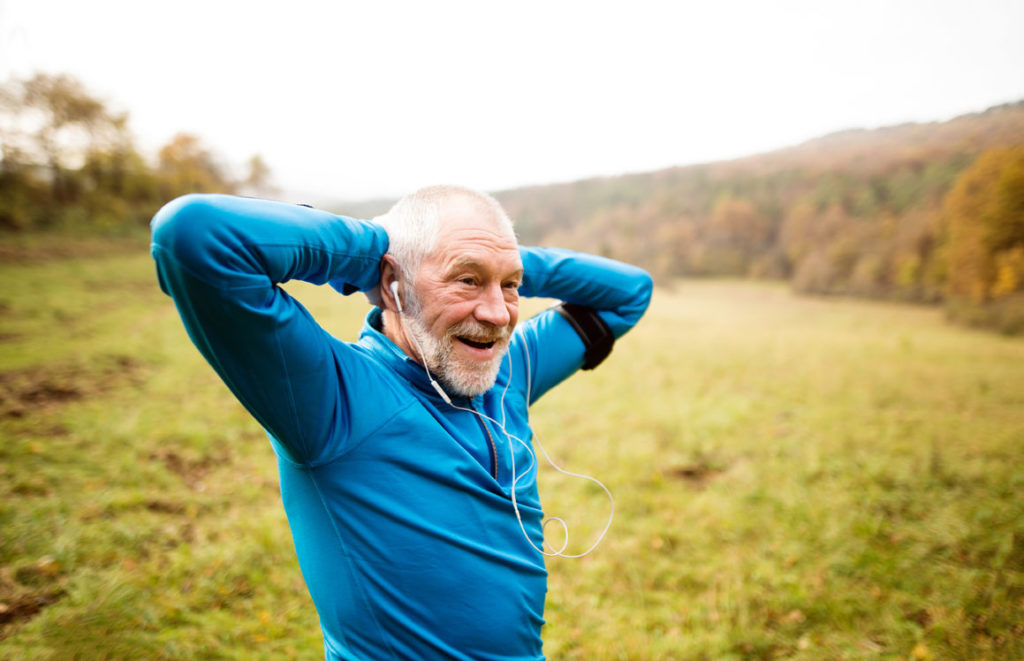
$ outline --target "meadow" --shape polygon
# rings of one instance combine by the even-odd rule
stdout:
[[[615,521],[604,544],[583,560],[551,559],[544,648],[550,659],[1021,659],[1024,650],[1024,340],[957,328],[935,308],[794,295],[783,285],[758,281],[683,281],[657,290],[649,313],[599,370],[579,374],[533,406],[532,422],[547,451],[565,468],[599,477],[615,495]],[[159,292],[144,244],[131,251],[93,246],[10,250],[0,268],[0,659],[323,659],[317,618],[295,561],[269,442],[191,346],[170,300]],[[571,553],[585,549],[608,515],[608,502],[594,486],[566,480],[542,464],[541,487],[546,510],[568,521]],[[288,286],[337,337],[354,339],[368,306],[362,296],[343,298],[324,287]]]

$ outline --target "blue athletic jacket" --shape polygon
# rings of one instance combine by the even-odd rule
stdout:
[[[277,285],[292,279],[330,285],[344,293],[369,290],[378,284],[380,260],[389,246],[386,232],[378,225],[299,206],[262,200],[213,195],[187,195],[168,204],[153,219],[152,251],[161,288],[172,296],[191,339],[234,394],[267,431],[278,460],[282,496],[302,572],[320,617],[327,659],[540,659],[546,580],[544,558],[525,540],[511,504],[512,462],[520,475],[533,461],[528,451],[494,424],[445,403],[431,387],[422,367],[382,334],[379,308],[370,312],[357,343],[341,342],[322,329],[302,305]],[[529,442],[527,392],[533,401],[580,367],[585,346],[567,321],[550,309],[520,324],[493,389],[471,401],[453,397],[454,402],[503,422],[509,433]],[[595,308],[618,338],[637,322],[649,302],[652,281],[643,270],[607,259],[564,250],[521,247],[524,275],[520,295],[554,298]],[[535,465],[518,481],[516,495],[523,523],[535,546],[543,545]]]

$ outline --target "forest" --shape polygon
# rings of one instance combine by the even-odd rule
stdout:
[[[798,146],[733,161],[673,168],[653,172],[504,191],[497,195],[516,220],[522,241],[569,246],[644,265],[664,284],[681,277],[738,277],[786,279],[798,293],[870,297],[944,305],[955,320],[1015,333],[1024,332],[1024,101],[939,123],[903,125],[873,130],[850,130],[815,139]]]
[[[781,150],[730,161],[513,189],[495,193],[510,212],[523,243],[557,245],[595,252],[645,266],[665,286],[680,278],[717,277],[784,279],[799,293],[866,297],[943,305],[953,320],[1013,334],[1024,333],[1024,100],[942,122],[842,131]],[[89,233],[144,228],[153,212],[166,201],[186,192],[220,191],[275,197],[269,166],[258,153],[251,156],[246,174],[233,178],[197,135],[178,134],[149,159],[135,146],[126,114],[114,113],[72,77],[40,73],[29,80],[11,80],[0,88],[0,233],[62,232]],[[386,200],[331,209],[339,213],[367,217],[386,209]]]
[[[141,153],[134,141],[127,114],[115,112],[68,75],[38,74],[27,80],[12,79],[0,88],[0,232],[8,234],[37,231],[85,234],[145,228],[154,212],[167,201],[188,192],[236,192],[271,195],[270,169],[258,153],[249,158],[247,176],[234,179],[198,135],[178,133],[151,158]]]

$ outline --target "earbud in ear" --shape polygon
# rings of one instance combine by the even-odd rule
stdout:
[[[404,313],[398,290],[399,287],[397,279],[390,284],[390,290],[392,293],[399,313]]]

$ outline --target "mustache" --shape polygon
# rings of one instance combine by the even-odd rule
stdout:
[[[509,326],[497,327],[487,325],[468,319],[467,319],[448,329],[445,336],[449,338],[458,337],[465,337],[478,342],[503,342],[508,340],[512,331]]]

